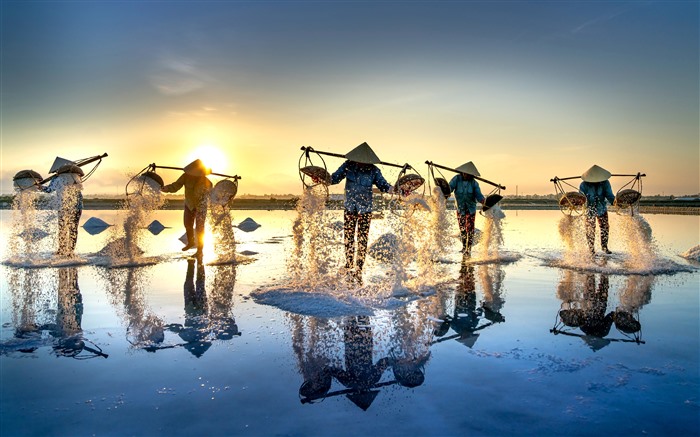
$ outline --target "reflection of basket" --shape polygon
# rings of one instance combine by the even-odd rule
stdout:
[[[615,200],[615,205],[621,208],[626,208],[635,205],[639,201],[641,197],[641,193],[635,190],[631,189],[624,189],[617,193]]]
[[[449,197],[451,193],[451,189],[447,180],[443,178],[439,177],[435,178],[434,179],[435,184],[439,187],[446,199]]]
[[[406,174],[398,179],[396,183],[396,187],[400,190],[401,195],[406,195],[414,191],[424,184],[424,179],[417,174]]]
[[[311,165],[312,166],[307,166],[300,169],[302,173],[314,179],[319,181],[319,183],[326,185],[330,184],[331,180],[331,176],[325,168]]]

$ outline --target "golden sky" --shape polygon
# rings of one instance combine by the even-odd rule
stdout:
[[[426,177],[426,159],[451,167],[473,160],[483,177],[507,186],[506,194],[553,194],[552,177],[577,176],[595,163],[615,173],[645,172],[644,194],[691,194],[700,192],[698,33],[698,4],[694,2],[646,3],[565,2],[520,2],[501,4],[482,2],[411,3],[395,2],[117,2],[2,2],[2,193],[11,193],[14,173],[31,168],[46,176],[55,156],[77,159],[108,152],[109,156],[85,185],[86,194],[121,194],[129,176],[151,163],[180,167],[197,157],[211,160],[213,172],[241,175],[240,194],[281,194],[301,192],[297,166],[301,145],[343,154],[366,140],[383,161],[412,165]],[[168,183],[180,174],[165,170],[160,173]],[[341,159],[327,158],[330,172],[342,163]],[[614,189],[628,180],[612,178]],[[397,172],[383,169],[390,182]]]

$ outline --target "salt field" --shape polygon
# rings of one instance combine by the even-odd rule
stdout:
[[[699,263],[691,259],[700,239],[698,216],[645,215],[642,223],[611,213],[610,256],[582,259],[566,243],[567,233],[576,226],[557,210],[506,210],[497,225],[478,214],[481,239],[469,260],[461,259],[453,210],[441,218],[420,212],[399,216],[389,211],[372,221],[363,285],[347,283],[342,275],[342,211],[327,211],[307,198],[307,215],[291,211],[211,211],[202,261],[182,255],[181,211],[140,211],[135,229],[129,211],[84,211],[80,225],[96,217],[111,227],[80,229],[75,258],[63,260],[52,257],[51,235],[33,235],[30,256],[17,257],[16,227],[19,211],[2,210],[2,329],[0,337],[1,435],[601,435],[697,435],[700,431]],[[100,251],[121,238],[130,225],[139,250],[121,257]]]

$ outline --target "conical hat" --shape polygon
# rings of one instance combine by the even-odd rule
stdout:
[[[584,172],[581,177],[585,182],[589,182],[593,183],[600,182],[607,180],[611,177],[611,173],[608,171],[597,165],[593,165],[593,166]]]
[[[186,166],[185,166],[183,170],[187,174],[194,176],[205,176],[211,173],[211,169],[208,169],[200,159],[197,159]]]
[[[371,164],[376,164],[381,162],[378,157],[366,142],[364,142],[353,149],[345,155],[346,159],[360,163]]]
[[[468,161],[470,162],[465,163],[455,169],[461,173],[463,173],[475,176],[480,176],[480,174],[475,166],[472,161]]]

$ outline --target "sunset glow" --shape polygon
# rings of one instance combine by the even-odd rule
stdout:
[[[408,163],[424,171],[426,159],[452,167],[473,160],[484,177],[509,187],[507,194],[553,194],[550,178],[578,175],[595,163],[615,173],[646,173],[645,194],[692,194],[700,192],[698,2],[261,2],[2,2],[2,192],[11,193],[11,177],[22,168],[46,173],[56,155],[73,159],[109,152],[96,177],[84,188],[87,195],[120,193],[126,181],[125,174],[153,162],[179,168],[199,156],[217,172],[242,175],[240,194],[300,194],[297,164],[301,145],[342,154],[366,141],[383,161]],[[341,164],[330,159],[329,171]]]

